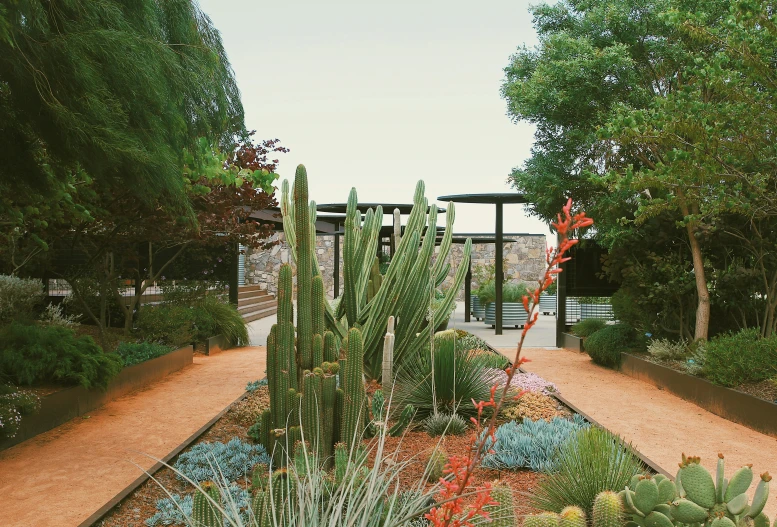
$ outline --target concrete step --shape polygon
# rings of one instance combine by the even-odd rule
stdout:
[[[243,318],[247,323],[256,320],[260,319],[274,315],[277,311],[277,306],[278,305],[243,314]]]
[[[240,303],[238,306],[238,312],[242,314],[252,312],[270,307],[277,306],[277,303],[275,299],[271,297],[263,297],[252,303],[241,305]]]
[[[264,289],[259,285],[242,285],[240,286],[239,287],[239,292],[260,291],[264,291]]]

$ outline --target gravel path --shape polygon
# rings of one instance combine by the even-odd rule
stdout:
[[[615,371],[595,365],[586,354],[560,349],[529,348],[522,355],[532,360],[523,367],[556,384],[562,395],[609,430],[624,437],[646,456],[670,473],[675,474],[682,452],[700,456],[704,466],[714,474],[718,452],[725,454],[727,477],[743,464],[752,463],[756,477],[749,493],[751,497],[759,474],[766,471],[777,476],[777,439],[719,417],[652,385],[632,378]],[[765,512],[773,519],[777,513],[777,488],[773,485]],[[513,358],[514,350],[501,349],[504,354]]]
[[[0,453],[0,524],[4,527],[75,527],[133,481],[156,462],[138,452],[161,459],[210,420],[243,393],[247,382],[265,377],[265,348],[254,347],[230,350],[208,357],[195,354],[194,364],[145,389],[122,397],[83,417],[78,418]]]

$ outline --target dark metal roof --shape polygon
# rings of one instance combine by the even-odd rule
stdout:
[[[506,203],[519,204],[530,203],[523,194],[515,192],[507,193],[489,193],[467,194],[440,196],[437,199],[441,202],[451,202],[464,203],[487,204]]]
[[[392,214],[395,209],[399,209],[401,214],[409,214],[412,210],[414,204],[384,203],[358,203],[357,206],[361,212],[366,212],[366,210],[371,208],[374,209],[381,206],[385,214]],[[331,203],[327,204],[317,204],[317,210],[320,212],[327,212],[343,214],[347,213],[347,203]],[[437,211],[440,213],[445,212],[446,209],[438,207]]]

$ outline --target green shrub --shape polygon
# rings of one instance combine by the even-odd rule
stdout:
[[[43,285],[41,281],[36,279],[25,279],[10,275],[0,275],[0,324],[6,323],[12,320],[33,320],[36,308],[43,302]]]
[[[672,341],[668,339],[657,339],[650,342],[647,348],[648,353],[653,357],[660,360],[684,360],[689,354],[688,344],[685,340],[681,339],[677,341]]]
[[[27,325],[15,322],[0,331],[0,372],[15,383],[28,385],[36,383],[59,382],[70,384],[79,384],[86,388],[95,387],[105,389],[108,383],[122,368],[122,359],[114,353],[104,353],[91,337],[77,337],[71,329],[53,326]]]
[[[528,295],[528,289],[526,285],[522,283],[509,282],[503,285],[502,301],[506,303],[519,303],[523,301],[523,297]],[[495,301],[495,281],[490,281],[478,287],[477,294],[478,298],[481,305],[485,306]]]
[[[590,427],[578,431],[559,449],[554,471],[540,481],[532,499],[532,505],[541,510],[553,511],[558,513],[567,506],[572,505],[582,508],[590,518],[595,497],[602,491],[622,491],[633,476],[644,471],[641,461],[631,452],[630,447],[623,439],[602,428]]]
[[[777,375],[777,334],[767,338],[762,338],[757,328],[750,328],[738,332],[719,336],[707,342],[704,369],[705,376],[713,382],[725,386],[734,387],[744,383],[750,383],[764,381]]]
[[[20,390],[13,386],[5,384],[0,384],[0,439],[11,438],[15,437],[23,417],[29,415],[38,411],[40,407],[40,398],[35,394],[29,391],[24,390]]]
[[[571,329],[574,334],[582,338],[588,337],[597,331],[604,328],[607,325],[605,320],[594,318],[583,320],[573,325]]]
[[[224,335],[228,342],[232,346],[244,346],[248,344],[249,340],[246,324],[241,315],[233,305],[220,299],[214,295],[207,295],[195,309],[197,312],[202,312],[201,316],[203,320],[208,318],[207,335],[201,335],[201,340],[217,335]]]
[[[141,307],[137,318],[136,327],[138,333],[143,340],[163,343],[177,348],[195,341],[194,315],[191,307],[171,304],[160,304]]]
[[[620,365],[621,357],[621,352],[632,350],[638,347],[636,331],[633,328],[624,324],[617,324],[615,325],[609,325],[597,331],[588,337],[585,342],[585,350],[595,363],[608,367],[614,368]]]
[[[123,342],[118,345],[116,352],[123,360],[125,367],[137,364],[166,354],[174,349],[169,346],[157,343],[144,341],[135,343],[127,342]]]

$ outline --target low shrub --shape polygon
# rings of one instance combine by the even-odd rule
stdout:
[[[657,339],[651,341],[647,348],[648,353],[653,357],[660,360],[684,360],[689,354],[688,344],[685,340],[681,339],[677,341],[672,341],[668,339]]]
[[[123,366],[121,357],[114,353],[104,353],[91,337],[76,337],[72,329],[53,326],[28,325],[14,322],[0,331],[0,372],[16,384],[29,385],[37,383],[58,382],[69,384],[79,384],[86,388],[106,388],[109,381],[119,373]]]
[[[43,324],[71,328],[76,326],[81,315],[68,315],[64,313],[62,304],[57,304],[49,303],[43,311],[40,317],[40,320]]]
[[[557,456],[554,471],[540,481],[532,498],[532,505],[541,510],[560,512],[569,505],[581,507],[590,518],[595,497],[602,491],[622,491],[633,476],[644,471],[644,467],[641,462],[632,452],[623,439],[600,427],[589,427],[578,431],[562,445]]]
[[[582,320],[574,325],[571,328],[574,335],[585,338],[602,329],[607,325],[605,320],[594,318]]]
[[[24,416],[32,414],[36,412],[40,409],[40,398],[32,392],[25,390],[20,390],[13,386],[4,384],[0,384],[0,439],[12,438],[16,436],[20,424]]]
[[[118,346],[116,352],[122,359],[125,367],[137,364],[166,354],[172,351],[173,347],[157,343],[144,341],[135,343],[129,342],[121,342]]]
[[[585,350],[596,364],[608,367],[614,368],[620,365],[621,357],[621,352],[632,350],[638,347],[636,331],[633,328],[624,324],[617,324],[615,325],[609,325],[597,331],[588,337],[585,342]]]
[[[446,435],[462,435],[467,431],[468,425],[464,419],[458,415],[454,414],[439,413],[432,415],[423,421],[422,427],[430,436],[435,437]]]
[[[525,419],[535,421],[540,419],[549,420],[560,416],[560,412],[558,408],[558,404],[553,398],[538,392],[530,392],[524,394],[515,402],[505,406],[500,414],[508,419],[519,421]]]
[[[767,338],[762,338],[757,328],[750,328],[735,333],[731,333],[719,336],[708,341],[706,345],[706,355],[704,367],[704,375],[713,382],[723,386],[734,387],[744,383],[752,383],[764,381],[777,375],[777,334]]]
[[[163,343],[177,348],[194,342],[195,335],[194,320],[191,308],[184,306],[172,304],[161,304],[149,306],[142,306],[138,314],[136,325],[137,332],[143,340]]]
[[[482,465],[489,468],[505,469],[529,468],[534,471],[541,472],[548,472],[554,469],[556,462],[556,455],[558,450],[569,438],[573,434],[581,429],[590,426],[576,413],[571,420],[563,418],[555,418],[549,421],[542,420],[534,421],[527,420],[520,423],[512,421],[498,427],[495,433],[496,443],[486,437],[485,451],[493,450],[483,458]]]
[[[270,459],[267,455],[263,446],[246,443],[237,438],[233,438],[228,443],[214,442],[199,443],[186,452],[181,454],[173,466],[177,473],[177,477],[182,480],[188,478],[196,482],[213,481],[225,481],[232,482],[250,474],[252,467],[258,463],[270,464]]]
[[[43,285],[40,280],[20,278],[12,275],[0,275],[0,324],[7,323],[13,320],[31,320],[35,318],[35,311],[43,300]]]

